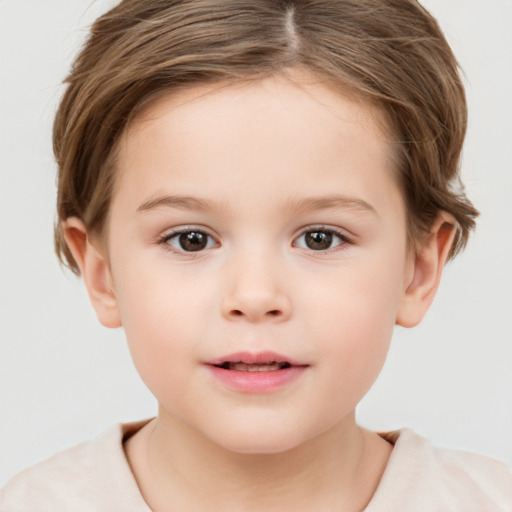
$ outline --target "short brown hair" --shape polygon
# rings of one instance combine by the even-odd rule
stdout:
[[[305,67],[332,85],[379,105],[384,112],[398,149],[397,169],[407,209],[409,234],[413,241],[429,230],[438,212],[443,210],[453,215],[459,225],[452,256],[464,246],[478,213],[460,189],[456,191],[461,153],[467,120],[465,95],[457,62],[435,19],[415,0],[125,0],[94,22],[89,38],[78,56],[66,81],[68,86],[59,107],[54,124],[54,149],[59,169],[57,209],[59,221],[75,215],[82,219],[90,232],[102,233],[108,214],[115,176],[115,151],[117,142],[131,119],[145,106],[160,95],[185,87],[214,82],[249,80],[267,77],[291,67]],[[75,273],[79,270],[63,238],[58,221],[54,232],[57,253]]]

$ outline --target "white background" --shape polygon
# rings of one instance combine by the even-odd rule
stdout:
[[[92,20],[112,5],[113,0],[3,0],[0,4],[1,41],[0,186],[0,394],[0,485],[19,470],[64,448],[97,435],[115,422],[133,420],[155,415],[156,403],[135,373],[120,329],[111,331],[98,325],[80,281],[59,268],[52,246],[55,193],[55,169],[51,148],[51,122],[63,86],[59,86]],[[478,230],[465,253],[447,267],[439,294],[423,325],[411,330],[398,329],[388,360],[379,380],[358,409],[361,424],[380,430],[409,426],[439,445],[487,454],[512,464],[512,22],[511,0],[431,0],[423,2],[438,18],[465,71],[470,111],[470,125],[464,156],[463,176],[470,196],[482,213]]]

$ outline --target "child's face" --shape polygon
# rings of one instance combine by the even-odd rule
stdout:
[[[394,176],[390,144],[380,131],[372,111],[311,81],[300,88],[281,76],[247,85],[231,86],[206,94],[208,87],[193,89],[163,98],[149,108],[127,131],[120,145],[117,188],[112,203],[108,231],[108,248],[115,301],[136,367],[159,402],[162,420],[205,436],[223,446],[240,452],[275,452],[294,447],[326,431],[352,424],[354,408],[374,381],[384,362],[396,318],[413,270],[408,258],[404,204]],[[255,368],[266,372],[243,373],[244,366],[219,369],[212,364],[244,358],[233,353],[260,354],[267,350],[280,355],[262,358],[297,362],[291,369]]]

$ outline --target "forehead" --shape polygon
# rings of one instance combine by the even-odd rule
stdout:
[[[239,184],[249,190],[254,186],[268,186],[268,192],[287,189],[290,196],[299,196],[306,190],[311,195],[325,194],[325,183],[333,173],[341,175],[345,187],[364,195],[364,180],[358,179],[361,170],[366,170],[366,177],[382,168],[386,179],[393,180],[392,145],[385,135],[383,114],[374,106],[350,95],[336,92],[311,73],[295,71],[256,81],[198,86],[161,96],[136,117],[124,133],[119,147],[117,185],[141,196],[164,192],[166,187],[182,186],[187,194],[195,193],[199,183],[203,192],[222,193],[222,186]]]
[[[277,110],[283,117],[283,123],[293,124],[293,116],[304,118],[309,115],[354,122],[355,124],[362,125],[374,135],[384,140],[391,131],[384,111],[380,106],[345,87],[335,87],[327,81],[305,68],[290,68],[270,77],[261,79],[234,81],[225,81],[209,84],[202,84],[164,93],[142,110],[130,123],[124,133],[124,140],[137,132],[143,131],[152,122],[171,112],[177,123],[186,128],[181,122],[187,117],[192,122],[202,116],[202,122],[209,118],[209,126],[218,124],[221,120],[218,116],[224,114],[223,119],[234,123],[237,119],[232,115],[234,109],[238,110],[240,116],[251,116],[254,124],[266,116],[269,110]],[[332,123],[328,123],[325,128],[332,128]]]

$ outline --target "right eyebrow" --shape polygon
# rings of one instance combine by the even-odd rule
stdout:
[[[188,196],[166,195],[149,198],[138,206],[137,211],[143,212],[163,207],[170,208],[205,211],[213,209],[214,205],[204,199]]]

